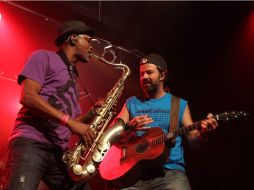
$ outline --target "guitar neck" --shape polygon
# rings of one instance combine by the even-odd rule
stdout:
[[[156,144],[161,143],[173,138],[186,134],[196,129],[200,129],[202,121],[198,121],[193,124],[186,127],[183,127],[176,130],[167,134],[164,134],[156,137],[149,142],[152,144]],[[225,112],[221,114],[214,115],[212,118],[216,119],[218,121],[228,121],[246,117],[250,115],[250,114],[247,113],[242,111],[231,111],[229,112]]]
[[[196,129],[201,129],[201,123],[203,122],[199,121],[194,123],[193,124],[186,127],[183,127],[176,130],[171,133],[173,134],[166,134],[168,140],[170,135],[170,138],[175,138],[175,137],[183,135],[188,133]],[[218,114],[211,117],[217,120],[217,121],[222,120],[230,120],[230,118],[226,117],[229,113],[225,113],[221,114]]]
[[[180,129],[173,131],[175,132],[160,135],[153,138],[149,140],[149,144],[152,145],[159,144],[164,142],[168,140],[176,137],[179,136],[189,133],[189,132],[199,128],[201,127],[201,121],[200,121],[198,122],[197,122],[193,124],[186,127],[178,128]]]
[[[199,121],[197,122],[196,122],[193,124],[186,127],[183,127],[178,129],[173,132],[172,133],[170,137],[171,138],[175,138],[175,137],[183,135],[188,133],[196,129],[200,129],[201,127],[201,123],[203,122]]]
[[[170,134],[166,134],[167,138],[168,140],[170,135],[170,138],[175,138],[175,137],[183,135],[188,133],[196,129],[201,129],[201,121],[198,121],[193,124],[186,127],[183,127],[176,130],[169,135]],[[211,117],[215,119],[218,121],[222,120],[227,121],[238,118],[240,114],[246,116],[246,113],[240,112],[224,112],[226,113],[218,114]]]

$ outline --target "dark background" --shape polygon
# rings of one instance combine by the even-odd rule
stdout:
[[[145,54],[154,52],[163,56],[168,61],[169,79],[168,83],[173,93],[188,100],[195,121],[202,119],[210,112],[214,114],[232,110],[243,110],[253,114],[254,75],[254,2],[150,2],[126,2],[100,1],[86,2],[82,1],[36,2],[25,2],[0,2],[0,10],[12,16],[12,27],[8,34],[13,34],[8,41],[2,35],[0,47],[2,51],[0,59],[0,65],[8,79],[14,79],[22,67],[26,58],[31,51],[37,48],[56,49],[52,43],[55,38],[55,32],[60,23],[70,19],[79,19],[94,27],[97,31],[96,36],[131,50],[135,49]],[[219,128],[211,134],[206,145],[200,151],[192,151],[186,143],[186,151],[187,173],[194,190],[209,190],[250,189],[253,178],[253,134],[254,130],[252,124],[254,118],[250,117],[246,120],[226,124],[221,123]],[[85,97],[80,103],[84,112],[100,97],[104,97],[119,77],[119,72],[105,66],[94,64],[96,65],[79,65],[80,79],[80,85],[84,92],[90,94],[89,98]],[[131,68],[132,74],[126,85],[123,96],[119,102],[119,111],[126,98],[138,92],[138,58],[128,54],[123,53],[121,60]],[[6,149],[8,134],[11,129],[16,114],[12,114],[12,118],[6,122],[0,123],[4,134],[1,138],[2,152]],[[18,94],[17,85],[7,80],[0,80],[2,89],[13,90],[11,94]],[[95,178],[92,182],[95,189],[104,189],[100,178]],[[4,93],[2,101],[9,104],[14,100]],[[7,121],[5,116],[7,105],[3,104],[2,117]],[[19,35],[20,42],[12,41],[14,35]],[[15,57],[16,61],[9,61]],[[12,48],[19,47],[16,51]],[[21,51],[21,56],[17,57]]]

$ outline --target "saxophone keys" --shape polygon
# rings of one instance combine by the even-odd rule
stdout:
[[[92,157],[93,161],[98,163],[102,160],[102,156],[101,156],[100,152],[95,152]]]
[[[81,175],[83,171],[82,169],[83,169],[81,165],[77,164],[75,164],[72,169],[74,174],[79,175]]]
[[[89,164],[86,169],[88,173],[92,174],[93,173],[97,170],[96,169],[94,165],[93,164]]]

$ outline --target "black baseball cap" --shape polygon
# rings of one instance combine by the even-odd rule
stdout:
[[[163,71],[167,71],[167,63],[164,59],[164,58],[159,55],[155,53],[153,53],[148,55],[144,57],[143,57],[140,63],[140,65],[149,63],[152,64],[156,65],[158,67]]]

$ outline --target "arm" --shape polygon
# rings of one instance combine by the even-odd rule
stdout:
[[[63,117],[65,114],[59,111],[52,106],[39,95],[39,93],[41,89],[41,87],[39,83],[33,80],[27,79],[25,79],[22,83],[22,88],[21,93],[20,102],[23,106],[27,107],[32,110],[39,114],[41,114],[45,117],[56,120],[60,122]]]
[[[32,110],[36,112],[37,114],[41,114],[43,117],[55,120],[61,122],[63,117],[65,116],[65,114],[55,108],[42,98],[39,94],[39,93],[41,89],[41,85],[37,82],[33,80],[27,79],[25,79],[22,83],[22,88],[20,102],[23,106],[27,107]],[[90,128],[89,129],[89,125],[84,124],[75,120],[76,119],[69,118],[66,123],[69,128],[75,133],[79,135],[85,139],[89,141],[91,141],[94,135]]]
[[[128,141],[128,139],[134,136],[135,136],[135,130],[140,128],[145,125],[151,123],[151,118],[150,119],[147,115],[137,116],[130,120],[130,117],[128,109],[125,103],[120,112],[110,127],[113,128],[115,127],[120,129],[122,130],[119,133],[115,139],[111,143],[119,142],[120,140],[123,141]],[[121,127],[119,128],[119,126],[124,126],[122,129],[121,128]],[[150,122],[148,122],[149,120]]]
[[[203,141],[207,139],[203,138],[206,137],[208,132],[213,129],[217,128],[218,124],[216,120],[211,117],[213,116],[212,114],[208,114],[207,117],[207,119],[202,120],[201,123],[201,130],[197,130],[197,129],[190,132],[186,135],[187,139],[193,149],[194,147],[195,149],[200,147],[200,143],[205,142]],[[182,121],[183,126],[186,127],[193,124],[193,120],[192,119],[190,110],[188,104],[185,109]]]
[[[129,121],[129,114],[126,104],[126,102],[123,107],[122,108],[122,109],[118,115],[117,118],[120,118],[126,123],[130,122]]]
[[[184,112],[183,116],[182,121],[183,126],[186,127],[193,124],[193,120],[192,119],[190,110],[188,105],[187,105]],[[198,140],[202,139],[199,131],[197,129],[195,130],[194,130],[188,133],[186,136],[188,140],[188,141],[193,142],[197,140]]]

